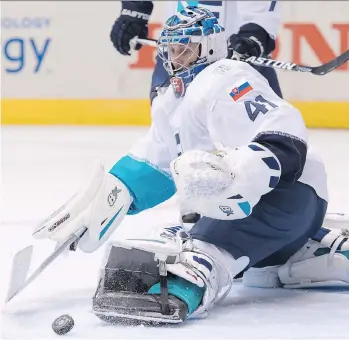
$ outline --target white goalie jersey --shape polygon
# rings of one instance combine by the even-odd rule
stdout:
[[[185,96],[177,98],[172,86],[154,100],[152,108],[153,123],[147,134],[130,150],[129,154],[117,162],[110,172],[122,180],[130,190],[134,198],[130,214],[135,213],[154,206],[170,198],[176,191],[171,175],[170,162],[188,150],[197,150],[212,152],[225,148],[235,149],[254,144],[271,151],[281,166],[280,180],[290,182],[300,181],[314,188],[318,196],[327,201],[328,199],[325,168],[323,162],[308,144],[307,130],[300,112],[289,103],[276,95],[263,77],[247,63],[225,59],[214,63],[201,72],[188,87]],[[259,170],[255,168],[256,183],[258,183]],[[261,197],[256,197],[257,202]],[[269,168],[273,168],[272,162]]]

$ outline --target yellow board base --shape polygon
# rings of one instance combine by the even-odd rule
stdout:
[[[302,114],[306,124],[310,128],[349,128],[349,102],[294,102],[290,101]]]
[[[5,125],[9,124],[32,125],[150,125],[151,121],[149,100],[120,100],[98,99],[87,100],[63,99],[43,99],[39,100],[25,99],[16,100],[14,99],[3,99],[1,102],[1,124]]]
[[[55,125],[114,125],[149,126],[151,121],[149,100],[145,99],[116,100],[112,99],[93,99],[89,100],[83,99],[79,100],[71,99],[3,99],[1,102],[1,125]],[[349,128],[349,102],[300,102],[296,101],[291,103],[301,111],[307,126],[311,128]]]

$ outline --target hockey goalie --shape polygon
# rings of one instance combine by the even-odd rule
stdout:
[[[165,323],[179,323],[191,318],[202,318],[234,288],[234,278],[242,273],[245,285],[260,287],[279,287],[292,288],[349,283],[348,240],[345,232],[336,229],[326,228],[326,212],[328,199],[326,174],[323,162],[308,143],[307,130],[299,110],[275,94],[266,81],[254,68],[244,62],[227,59],[227,41],[224,29],[210,11],[199,7],[187,7],[167,20],[158,42],[158,50],[172,84],[156,97],[152,106],[153,123],[145,137],[141,140],[106,173],[102,165],[98,166],[91,181],[60,209],[34,231],[34,237],[51,239],[60,242],[86,228],[77,245],[84,252],[93,252],[101,246],[119,226],[126,214],[133,215],[154,207],[177,193],[180,200],[203,217],[188,232],[176,221],[153,231],[149,237],[129,239],[107,245],[106,259],[101,268],[99,282],[93,301],[93,312],[102,319],[111,323],[125,320]]]

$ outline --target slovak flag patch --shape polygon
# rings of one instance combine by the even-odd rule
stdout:
[[[241,85],[237,87],[235,87],[231,90],[230,95],[233,99],[235,101],[236,101],[249,92],[253,90],[252,86],[248,83],[250,82],[246,82]]]

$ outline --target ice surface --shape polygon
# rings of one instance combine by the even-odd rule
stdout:
[[[51,322],[61,314],[70,314],[75,320],[75,327],[66,337],[73,339],[349,339],[349,291],[302,290],[294,291],[284,289],[246,289],[239,283],[235,284],[229,297],[204,320],[189,321],[186,325],[161,328],[137,327],[118,327],[105,324],[91,313],[91,299],[95,290],[100,262],[103,256],[104,248],[92,253],[71,252],[61,256],[34,282],[16,298],[6,305],[2,304],[1,333],[3,339],[54,339],[58,337],[51,329]],[[132,144],[146,132],[146,128],[86,127],[7,127],[2,127],[2,167],[0,245],[1,275],[0,300],[4,301],[12,258],[17,251],[32,243],[31,232],[38,222],[60,205],[77,190],[91,171],[91,165],[96,158],[102,159],[108,169]],[[349,131],[312,130],[309,139],[322,154],[327,166],[330,198],[329,211],[349,212],[349,155],[347,150],[349,143]],[[116,238],[135,233],[146,233],[151,228],[164,222],[176,221],[177,215],[173,200],[155,209],[126,219],[123,225],[112,237]],[[34,265],[43,259],[55,246],[48,241],[39,241],[35,246]]]

